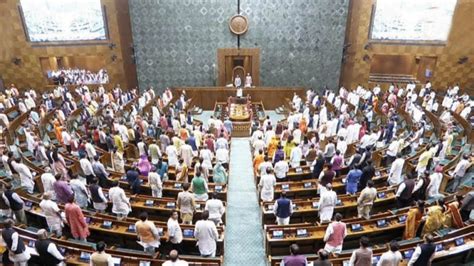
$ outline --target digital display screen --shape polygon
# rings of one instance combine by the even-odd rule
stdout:
[[[107,34],[106,25],[100,0],[20,0],[21,8],[27,35],[31,42],[51,42],[74,41],[107,40]]]
[[[411,0],[377,0],[373,14],[370,38],[374,40],[419,41],[446,41],[450,32],[452,20],[457,0],[419,0],[415,1]]]

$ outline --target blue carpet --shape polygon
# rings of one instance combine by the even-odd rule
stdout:
[[[227,201],[228,206],[227,210],[225,234],[225,266],[249,265],[256,266],[266,266],[266,261],[264,247],[264,243],[260,212],[252,168],[252,160],[249,141],[249,138],[233,138],[230,157],[230,171]]]

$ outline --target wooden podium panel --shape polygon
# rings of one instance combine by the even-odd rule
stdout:
[[[243,96],[251,95],[252,102],[260,101],[263,103],[266,110],[273,110],[285,103],[285,99],[291,99],[296,92],[300,97],[304,98],[306,89],[302,87],[252,87],[252,88],[243,88]],[[188,98],[192,98],[192,105],[195,105],[205,110],[213,110],[215,102],[226,102],[229,96],[236,96],[236,88],[230,87],[177,87],[171,88],[174,93],[181,93],[182,90],[185,90]]]

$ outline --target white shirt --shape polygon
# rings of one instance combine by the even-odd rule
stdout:
[[[127,198],[125,193],[123,189],[117,186],[109,189],[109,197],[113,204],[112,211],[113,213],[118,214],[128,214],[131,210],[129,204],[129,199]]]
[[[93,171],[92,165],[88,159],[87,158],[83,158],[79,160],[81,161],[80,162],[81,168],[83,172],[86,176],[91,175],[95,175]]]
[[[217,229],[213,221],[207,220],[198,220],[195,226],[194,235],[197,240],[197,245],[199,246],[199,250],[201,255],[209,255],[213,254],[216,250],[216,242],[219,237]]]
[[[225,211],[225,208],[221,200],[217,199],[210,199],[206,201],[205,210],[208,210],[209,212],[209,219],[216,220],[220,220]]]
[[[470,162],[468,160],[464,159],[462,159],[456,166],[454,170],[454,175],[456,176],[463,177],[465,174],[467,169],[470,164]]]
[[[325,233],[325,235],[323,239],[324,242],[328,241],[329,237],[334,233],[333,224],[334,223],[341,223],[339,222],[333,222],[329,224]],[[343,239],[344,238],[345,238],[347,234],[347,230],[345,226],[344,229]]]
[[[289,167],[288,162],[284,160],[279,160],[275,165],[274,170],[276,178],[281,179],[285,178],[286,177],[288,170],[289,172]]]
[[[178,244],[182,242],[183,238],[182,232],[178,221],[171,218],[169,218],[167,224],[167,228],[170,239],[170,242],[174,244]]]
[[[439,190],[440,185],[443,178],[443,177],[442,173],[436,173],[436,172],[430,175],[430,183],[428,184],[427,191],[427,196],[430,197],[434,197],[440,195]]]
[[[383,253],[379,260],[377,264],[377,266],[398,266],[400,262],[403,258],[400,252],[398,251],[394,252],[390,251],[386,251],[388,252]]]
[[[264,174],[266,175],[262,175],[259,184],[260,189],[261,187],[261,199],[264,201],[272,201],[274,197],[274,187],[276,184],[276,179],[274,175],[272,174]]]
[[[163,265],[164,266],[187,266],[189,265],[188,262],[187,262],[183,260],[178,259],[174,262],[173,262],[169,260],[164,262]]]
[[[388,181],[390,185],[396,185],[400,184],[403,180],[402,179],[402,173],[405,160],[406,159],[401,158],[397,158],[392,164],[389,174]]]
[[[45,192],[52,192],[54,195],[54,190],[53,185],[56,180],[53,174],[49,173],[45,173],[41,175],[41,179],[43,186]]]
[[[224,149],[221,148],[216,151],[216,160],[221,163],[228,163],[229,161],[229,154],[228,150]]]

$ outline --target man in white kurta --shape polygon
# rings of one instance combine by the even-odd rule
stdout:
[[[119,187],[119,182],[115,181],[115,183],[113,187],[109,189],[109,198],[113,205],[112,210],[113,213],[117,214],[117,216],[118,220],[122,220],[126,218],[128,214],[131,210],[131,207],[128,199],[123,189]]]
[[[34,185],[33,176],[30,170],[25,164],[21,163],[21,159],[20,158],[16,158],[14,165],[13,163],[12,165],[17,173],[19,174],[21,182],[21,185],[25,187],[28,193],[32,194],[34,189]]]
[[[275,176],[271,173],[272,169],[268,167],[266,170],[266,174],[262,175],[258,186],[260,190],[261,200],[266,201],[273,201],[274,197],[274,188],[276,184],[276,180]]]
[[[50,198],[54,200],[56,199],[55,191],[54,190],[53,185],[56,181],[55,176],[54,178],[53,172],[50,167],[46,167],[45,170],[45,174],[44,172],[41,176],[41,181],[43,185],[44,194],[45,193],[51,193]]]
[[[402,174],[403,169],[405,161],[406,160],[400,156],[402,155],[397,155],[397,159],[393,162],[389,172],[388,182],[390,186],[395,186],[399,184],[403,181]]]
[[[290,163],[291,167],[295,168],[300,166],[301,161],[303,156],[302,149],[301,150],[300,146],[296,146],[291,150],[290,157]]]
[[[216,225],[218,225],[223,222],[222,221],[222,216],[225,212],[225,208],[222,201],[221,200],[217,198],[217,194],[215,192],[212,194],[212,198],[206,201],[205,208],[209,213],[209,220],[213,221]]]
[[[168,145],[166,148],[166,153],[168,157],[168,165],[176,167],[178,164],[179,163],[178,158],[178,151],[175,145]]]
[[[62,236],[62,232],[63,224],[60,210],[56,202],[52,201],[51,198],[51,193],[46,191],[43,195],[43,199],[40,203],[39,205],[46,219],[50,232],[55,233],[57,237],[61,237]]]
[[[323,192],[320,197],[319,204],[319,210],[320,222],[327,222],[331,221],[333,214],[335,206],[336,208],[337,200],[337,194],[332,189],[332,185],[327,183],[326,187],[326,191]]]
[[[219,237],[217,229],[215,223],[212,221],[208,220],[209,216],[209,211],[203,211],[202,215],[202,220],[197,221],[195,227],[194,236],[197,240],[197,245],[198,245],[201,256],[211,257],[215,257],[216,253],[216,249],[217,247],[216,242]]]
[[[190,167],[192,163],[193,156],[193,152],[192,148],[188,143],[188,141],[186,141],[186,143],[180,147],[180,155],[183,160],[188,167]]]

